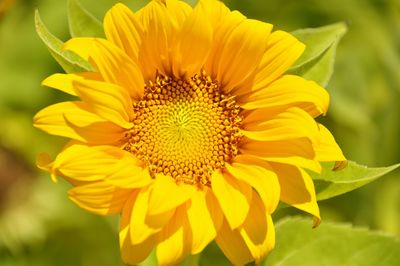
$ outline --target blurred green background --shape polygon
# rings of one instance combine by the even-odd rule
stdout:
[[[0,0],[0,266],[34,265],[81,265],[85,266],[122,265],[119,257],[117,233],[118,217],[98,217],[81,210],[70,202],[66,196],[68,185],[60,180],[58,184],[51,183],[49,176],[38,171],[35,166],[35,157],[39,152],[46,151],[55,154],[65,140],[47,135],[32,128],[32,116],[43,107],[65,99],[61,93],[40,86],[40,82],[48,75],[63,71],[54,61],[35,33],[33,15],[36,8],[40,11],[43,21],[55,35],[64,40],[69,39],[66,0]],[[225,0],[230,9],[237,9],[249,17],[273,23],[276,29],[291,31],[300,28],[321,26],[341,21],[347,22],[348,32],[339,44],[334,74],[327,88],[331,95],[331,106],[327,117],[322,120],[331,130],[348,158],[361,164],[372,166],[387,166],[400,161],[400,0],[287,0],[283,1],[277,0]],[[323,220],[346,222],[400,236],[400,173],[398,171],[360,189],[339,197],[320,203]],[[112,0],[81,0],[83,5],[101,19],[105,13],[116,1]],[[121,1],[136,10],[146,2],[139,0]]]

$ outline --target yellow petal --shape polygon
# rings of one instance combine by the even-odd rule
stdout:
[[[308,138],[299,138],[297,139],[292,139],[281,141],[269,141],[267,142],[248,140],[243,143],[240,148],[240,151],[244,154],[252,155],[267,161],[274,162],[279,162],[306,168],[316,172],[321,172],[321,166],[315,158],[316,156],[313,148],[312,143]]]
[[[88,108],[100,117],[124,128],[132,128],[132,123],[130,121],[133,116],[133,111],[131,99],[127,91],[119,86],[108,83],[96,81],[81,80],[79,81],[74,81],[74,86],[76,91],[79,96],[88,106]]]
[[[300,77],[291,75],[286,75],[275,81],[267,87],[238,98],[238,101],[242,108],[247,109],[268,108],[272,110],[283,110],[289,107],[300,107],[315,117],[321,114],[325,114],[327,111],[329,103],[329,94],[321,87],[313,81],[308,81]]]
[[[79,140],[85,143],[92,144],[103,145],[112,144],[116,145],[120,144],[121,140],[124,136],[125,130],[111,122],[105,121],[94,122],[86,126],[80,126],[74,121],[78,119],[68,114],[65,116],[65,120],[68,126],[72,128],[80,138],[72,138],[78,140]]]
[[[265,211],[264,205],[257,194],[253,192],[251,207],[248,215],[243,225],[239,230],[239,232],[250,251],[254,259],[256,264],[259,264],[273,248],[275,244],[275,233],[272,221],[271,215]]]
[[[276,163],[271,163],[277,174],[281,188],[281,201],[286,203],[311,214],[316,218],[315,224],[318,224],[320,220],[320,216],[319,209],[316,199],[315,191],[313,182],[310,176],[305,171],[300,168],[288,165]]]
[[[207,194],[211,195],[211,191],[196,191],[193,195],[188,203],[187,212],[188,222],[192,237],[192,242],[191,253],[194,254],[200,253],[215,237],[219,226],[222,221],[222,212],[218,217],[213,217],[213,207],[211,202],[207,202],[206,196]]]
[[[90,181],[97,181],[103,179],[108,174],[112,173],[115,168],[115,165],[126,152],[112,146],[95,146],[91,147],[80,144],[75,144],[67,147],[61,152],[58,154],[53,167],[62,175],[78,180],[87,182]]]
[[[203,13],[206,15],[212,26],[214,30],[217,29],[220,24],[224,19],[230,12],[230,11],[221,1],[209,0],[199,0],[197,5],[201,8]]]
[[[104,180],[118,187],[123,188],[134,188],[143,187],[151,183],[152,179],[150,175],[149,170],[146,166],[133,155],[131,153],[123,151],[123,154],[118,161],[113,164],[115,164],[114,169],[111,173],[105,176]]]
[[[216,238],[217,243],[227,258],[235,265],[244,265],[254,260],[258,264],[264,259],[267,254],[271,251],[275,244],[275,233],[271,217],[266,211],[260,197],[253,191],[251,206],[247,217],[242,226],[235,230],[231,230],[226,222],[224,222]]]
[[[157,174],[155,180],[150,196],[148,204],[148,215],[154,215],[166,212],[175,208],[184,203],[191,197],[195,190],[194,186],[183,184],[176,184],[175,180],[171,177],[160,174]]]
[[[70,50],[78,54],[97,68],[104,81],[119,85],[129,92],[129,95],[136,100],[140,100],[143,95],[144,87],[143,77],[137,63],[111,42],[100,38],[73,38],[65,43],[63,48],[66,50]]]
[[[50,172],[52,168],[53,162],[49,154],[45,153],[40,153],[37,158],[37,162],[36,160],[37,165],[40,169],[45,171]]]
[[[121,212],[124,205],[129,196],[132,194],[132,190],[122,189],[118,188],[107,183],[103,181],[99,181],[75,187],[68,192],[70,199],[82,208],[96,214],[103,215],[115,214]]]
[[[89,80],[104,81],[104,80],[100,74],[101,73],[95,72],[82,72],[80,73],[75,73],[75,74],[84,78],[85,79]]]
[[[141,37],[140,36],[142,32],[141,26],[134,16],[134,14],[128,7],[121,3],[118,3],[109,10],[105,16],[104,21],[104,28],[107,39],[123,50],[131,59],[137,60],[141,41]]]
[[[250,139],[262,141],[271,141],[301,138],[309,138],[313,143],[317,141],[318,137],[318,128],[317,124],[314,120],[308,113],[301,109],[296,107],[292,107],[282,112],[276,113],[271,112],[267,109],[260,109],[252,110],[249,115],[245,116],[243,123],[244,127],[243,134]]]
[[[68,177],[75,180],[88,182],[91,181],[104,180],[113,185],[123,188],[133,188],[142,187],[150,183],[151,179],[150,175],[145,175],[140,172],[141,169],[136,158],[131,154],[117,147],[111,146],[88,146],[81,144],[75,144],[67,147],[58,155],[54,163],[53,168],[58,171],[61,175]]]
[[[36,114],[33,120],[34,126],[50,134],[61,136],[92,144],[111,144],[120,141],[124,135],[124,130],[120,127],[101,118],[87,110],[87,106],[81,102],[64,102],[52,105],[43,109]]]
[[[191,236],[186,213],[186,205],[178,207],[174,216],[170,221],[164,228],[160,233],[159,239],[159,243],[156,250],[157,261],[159,266],[170,265],[175,265],[182,261],[186,256],[190,254]]]
[[[61,74],[57,73],[47,77],[43,82],[42,80],[42,85],[57,89],[68,94],[72,95],[77,96],[77,95],[73,87],[72,82],[75,80],[83,79],[83,78],[77,75],[73,74]]]
[[[138,194],[132,207],[131,219],[130,224],[131,229],[130,232],[130,236],[132,244],[138,244],[143,242],[154,235],[162,230],[162,229],[168,222],[172,217],[175,210],[170,210],[164,213],[159,214],[156,216],[149,217],[147,214],[148,212],[148,204],[150,192],[151,191],[150,187],[146,187],[141,189]]]
[[[133,204],[136,198],[137,193],[133,193],[127,201],[123,208],[121,217],[119,237],[120,247],[122,259],[125,263],[132,265],[138,264],[147,258],[157,242],[157,236],[155,235],[148,238],[144,241],[138,244],[133,244],[130,237],[130,229],[131,231],[130,223]]]
[[[222,209],[221,209],[217,199],[211,189],[207,189],[206,196],[206,201],[207,207],[213,221],[213,222],[217,232],[222,225],[223,219],[224,219]]]
[[[290,68],[301,55],[305,49],[305,45],[299,41],[293,36],[287,32],[279,31],[275,31],[270,35],[265,53],[259,66],[257,72],[252,90],[257,90],[265,88],[272,82],[278,78]]]
[[[139,101],[142,97],[144,92],[144,80],[141,71],[136,63],[121,50],[110,42],[103,39],[94,39],[89,58],[91,62],[92,60],[98,70],[103,77],[105,81],[119,85],[128,91],[129,95],[133,98]]]
[[[232,12],[228,12],[223,18],[219,18],[219,23],[218,27],[214,28],[214,38],[210,52],[210,53],[206,62],[205,69],[208,74],[215,80],[217,79],[219,65],[221,64],[222,58],[222,53],[224,46],[224,44],[232,31],[242,23],[246,18],[240,12],[234,11]],[[208,10],[205,7],[206,3],[200,4],[204,10]],[[211,14],[210,10],[205,14]]]
[[[208,22],[208,19],[200,8],[196,8],[189,14],[180,31],[174,53],[174,63],[173,67],[174,75],[178,77],[186,76],[188,79],[197,73],[199,73],[205,62],[211,46],[212,40],[212,30],[211,26]]]
[[[278,180],[276,175],[271,167],[265,162],[253,157],[242,155],[238,155],[234,160],[232,164],[226,164],[226,169],[236,178],[248,184],[254,188],[258,193],[261,198],[266,210],[271,213],[275,210],[279,202],[280,194],[280,189]]]
[[[53,182],[57,182],[57,177],[54,171],[53,166],[53,162],[49,154],[45,153],[41,153],[37,156],[36,163],[37,167],[42,170],[49,172],[51,174],[51,178]]]
[[[143,27],[142,43],[139,52],[139,62],[144,74],[145,80],[154,80],[157,71],[162,74],[167,75],[172,75],[172,55],[170,49],[175,41],[177,30],[173,24],[172,18],[165,5],[156,1],[152,1],[142,9],[138,17]]]
[[[52,75],[48,77],[43,81],[42,80],[42,85],[50,87],[61,91],[74,96],[77,96],[73,86],[73,81],[85,79],[94,80],[102,81],[102,77],[98,73],[92,72],[81,72],[83,73],[67,74],[63,74],[57,73]]]
[[[73,38],[64,43],[63,48],[63,50],[67,50],[71,51],[75,53],[84,59],[84,60],[89,61],[89,57],[91,53],[93,41],[96,38],[90,37],[81,37],[77,38]]]
[[[254,259],[248,247],[243,238],[238,231],[238,229],[234,230],[231,229],[226,220],[224,220],[220,230],[217,235],[216,242],[224,254],[230,261],[234,265],[244,265],[254,260]]]
[[[234,22],[225,37],[220,43],[214,44],[221,47],[214,48],[219,50],[220,56],[213,61],[215,72],[208,72],[217,80],[218,80],[223,90],[227,93],[239,89],[253,74],[262,58],[264,52],[266,48],[268,37],[273,25],[254,20],[246,19],[237,24]],[[215,34],[223,34],[222,32],[218,32]],[[227,18],[232,16],[232,12]]]
[[[336,142],[334,138],[327,128],[322,125],[323,124],[318,124],[319,130],[319,136],[317,144],[315,146],[316,157],[318,161],[346,161],[346,159],[343,154],[340,148]]]
[[[212,190],[218,201],[226,219],[229,225],[233,229],[238,228],[244,221],[246,217],[248,212],[251,199],[251,186],[241,181],[234,178],[227,173],[223,173],[223,174],[219,171],[214,171],[212,177]]]
[[[192,7],[188,4],[183,1],[177,0],[165,0],[165,4],[169,12],[169,13],[175,21],[176,25],[179,27],[183,24],[192,10]]]

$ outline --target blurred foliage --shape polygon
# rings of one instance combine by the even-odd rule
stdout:
[[[53,185],[48,176],[39,172],[35,166],[35,156],[42,151],[56,152],[64,141],[59,138],[51,137],[33,128],[31,122],[33,114],[43,107],[66,99],[62,93],[40,86],[40,82],[50,74],[63,71],[51,57],[35,32],[34,15],[35,8],[39,9],[43,20],[53,34],[62,40],[69,39],[67,15],[67,1],[35,0],[0,0],[0,226],[0,265],[10,266],[41,265],[122,265],[119,257],[117,233],[117,217],[100,218],[81,210],[70,202],[65,194],[69,186],[64,181]],[[276,0],[260,1],[226,0],[226,4],[232,9],[237,9],[249,17],[273,23],[276,29],[291,31],[301,28],[317,27],[338,22],[346,22],[348,31],[338,46],[334,73],[327,87],[331,95],[331,105],[328,116],[321,120],[332,131],[348,158],[354,161],[371,166],[387,166],[400,161],[400,30],[400,0],[290,0],[282,1]],[[398,171],[389,176],[346,195],[321,202],[322,221],[342,221],[371,228],[400,236],[400,175]],[[114,4],[115,0],[81,0],[82,4],[101,20],[105,12]],[[136,10],[146,3],[142,0],[121,1]],[[212,254],[215,250],[211,247],[206,250]],[[282,210],[286,213],[293,213],[293,210]],[[80,34],[77,27],[74,34]],[[278,213],[276,219],[283,214]]]

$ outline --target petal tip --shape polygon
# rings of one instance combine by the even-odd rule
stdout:
[[[340,171],[347,167],[348,165],[348,161],[346,160],[342,161],[336,161],[332,169],[332,171]]]
[[[313,226],[312,228],[314,229],[318,227],[321,223],[321,218],[318,216],[314,216],[313,219]]]

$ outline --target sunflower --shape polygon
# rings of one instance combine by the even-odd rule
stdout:
[[[136,264],[144,260],[154,248],[159,265],[174,265],[189,255],[199,253],[214,239],[228,259],[235,265],[242,265],[252,261],[260,262],[274,246],[275,236],[271,215],[281,201],[313,215],[318,225],[320,218],[313,182],[307,171],[321,172],[320,161],[345,161],[344,156],[329,131],[313,119],[326,113],[330,97],[322,87],[299,76],[284,74],[301,55],[305,46],[289,33],[271,30],[273,25],[247,18],[237,11],[231,11],[221,2],[213,0],[200,0],[194,9],[181,0],[150,1],[144,8],[135,13],[122,4],[117,4],[109,10],[104,19],[105,38],[73,38],[65,43],[64,49],[74,52],[89,62],[97,71],[71,74],[55,74],[42,81],[45,85],[75,96],[77,100],[54,104],[40,111],[34,118],[34,125],[45,132],[71,139],[53,161],[47,154],[40,154],[37,166],[51,173],[54,180],[60,175],[74,186],[69,192],[70,199],[84,209],[99,215],[120,214],[120,247],[123,260],[130,264]]]

